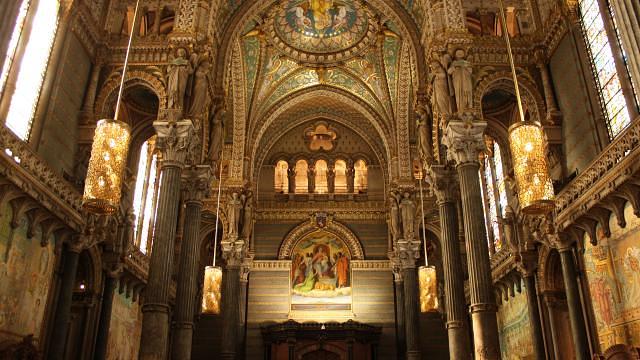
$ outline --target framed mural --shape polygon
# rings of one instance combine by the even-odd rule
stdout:
[[[305,237],[296,244],[291,255],[290,292],[290,310],[294,311],[299,310],[315,311],[328,310],[352,310],[352,302],[351,254],[344,241],[329,232],[319,230]]]

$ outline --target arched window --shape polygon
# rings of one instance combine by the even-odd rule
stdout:
[[[151,248],[155,219],[155,214],[159,184],[158,152],[155,147],[156,137],[155,135],[143,143],[140,150],[137,172],[133,203],[135,219],[134,230],[135,244],[144,254],[148,253]]]
[[[335,185],[334,189],[335,193],[347,193],[347,178],[346,173],[347,165],[344,160],[337,160],[335,163]]]
[[[630,77],[626,61],[627,56],[621,43],[617,25],[613,13],[613,8],[610,4],[606,13],[601,13],[598,0],[579,0],[579,9],[584,36],[602,108],[606,118],[609,135],[611,139],[618,135],[631,121],[621,82],[621,77]],[[622,51],[622,55],[617,69],[613,46]],[[608,34],[604,22],[611,22],[612,34]],[[635,99],[637,94],[628,94],[628,96]],[[609,39],[615,39],[615,44],[610,43]],[[619,73],[619,69],[624,69],[624,74]]]
[[[367,173],[367,166],[365,161],[361,159],[355,162],[354,167],[355,172],[354,187],[356,192],[363,193],[367,191],[368,184]]]
[[[281,160],[276,163],[274,178],[275,191],[279,193],[288,193],[289,186],[288,175],[288,164],[285,160]]]
[[[498,143],[492,138],[485,135],[485,141],[487,144],[487,149],[484,155],[484,159],[481,165],[480,173],[482,193],[489,246],[491,254],[502,249],[503,243],[503,231],[498,221],[498,217],[504,217],[507,205],[506,185],[504,175],[501,149]]]
[[[295,170],[296,170],[295,181],[295,193],[308,193],[308,164],[306,160],[297,160]]]
[[[315,193],[328,193],[328,180],[327,176],[328,168],[327,162],[324,160],[318,160],[315,164]]]
[[[6,126],[22,140],[28,140],[30,135],[33,117],[35,112],[58,26],[58,18],[60,6],[58,0],[37,1],[23,0],[17,21],[13,31],[0,78],[0,93],[4,96],[10,97],[9,107],[6,116]],[[30,18],[31,31],[25,31],[24,23]]]

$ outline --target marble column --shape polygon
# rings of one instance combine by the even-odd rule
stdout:
[[[533,346],[535,359],[540,360],[545,360],[545,350],[543,330],[538,302],[538,295],[536,285],[536,273],[538,254],[534,251],[524,251],[520,254],[521,259],[517,266],[519,271],[525,282],[527,300],[528,312],[530,320],[531,333],[533,337]]]
[[[63,267],[61,276],[60,287],[55,313],[48,352],[47,359],[54,360],[64,360],[67,335],[69,328],[72,300],[80,254],[83,249],[84,242],[81,236],[76,236],[67,246],[64,251],[63,260]]]
[[[203,204],[202,200],[208,191],[211,180],[211,167],[207,165],[200,165],[184,169],[182,176],[183,198],[185,203],[184,218],[184,228],[177,287],[174,320],[174,328],[172,336],[172,360],[187,360],[191,358],[194,313],[196,306],[198,289],[197,284],[199,263],[200,227]]]
[[[315,192],[315,174],[316,174],[314,165],[309,165],[307,171],[308,192],[310,194]]]
[[[483,133],[487,123],[483,121],[467,121],[451,120],[447,126],[443,141],[448,149],[448,157],[455,160],[460,183],[464,229],[468,263],[470,296],[471,300],[470,309],[474,339],[474,350],[476,359],[499,359],[500,355],[496,314],[497,310],[491,275],[491,271],[480,185],[478,154],[485,146]]]
[[[564,246],[559,249],[563,276],[569,313],[573,341],[576,354],[576,359],[581,360],[586,360],[591,359],[583,311],[578,284],[576,266],[574,259],[573,246]]]
[[[464,291],[463,267],[459,244],[458,231],[458,224],[455,194],[458,186],[455,171],[442,166],[432,166],[429,170],[428,180],[431,186],[431,190],[435,193],[439,209],[445,290],[444,290],[447,321],[446,325],[449,342],[449,354],[452,359],[471,359],[471,345],[470,341],[467,314],[467,308]]]
[[[395,294],[396,318],[396,327],[397,349],[398,359],[404,359],[406,350],[406,335],[404,305],[404,283],[401,270],[397,261],[397,259],[390,256],[391,261],[394,264],[393,271]]]
[[[295,170],[296,163],[294,162],[289,162],[288,165],[287,173],[288,181],[288,193],[290,194],[294,194],[296,190],[296,168]]]
[[[149,270],[149,274],[142,307],[143,319],[139,358],[145,360],[163,360],[167,358],[169,339],[169,290],[172,279],[174,244],[179,206],[181,175],[189,146],[189,142],[193,135],[193,126],[191,120],[182,120],[177,122],[157,121],[153,123],[157,133],[157,147],[161,152],[163,160],[161,164],[160,177],[162,184],[159,190],[154,231],[155,237],[153,242]]]
[[[556,325],[556,311],[558,307],[558,301],[555,295],[548,293],[543,294],[544,305],[546,309],[549,323],[550,337],[550,344],[548,344],[549,352],[554,355],[549,357],[552,359],[560,359],[562,358],[558,340],[559,340],[559,332]]]
[[[96,342],[94,354],[94,360],[102,360],[106,359],[107,346],[108,344],[109,331],[111,320],[113,301],[115,291],[118,281],[118,274],[112,273],[106,273],[104,287],[102,297],[102,305],[100,313],[98,330],[97,331]]]
[[[418,282],[416,265],[416,261],[420,256],[420,241],[414,240],[406,240],[402,239],[397,242],[398,253],[403,281],[404,291],[405,336],[406,338],[406,360],[418,360],[421,358],[420,353],[419,320],[419,301]]]
[[[354,162],[350,159],[347,163],[346,175],[347,181],[347,192],[351,194],[352,193],[354,193],[355,186],[354,185],[355,179],[355,175]]]
[[[221,241],[222,253],[225,263],[223,274],[222,309],[221,307],[223,324],[221,343],[220,359],[225,360],[235,360],[237,356],[237,331],[240,321],[239,301],[240,291],[240,272],[245,250],[245,242],[236,238],[228,238]]]
[[[238,309],[239,313],[238,336],[238,340],[237,353],[239,358],[245,358],[246,334],[246,311],[247,301],[248,281],[250,270],[250,262],[246,261],[247,260],[251,261],[253,259],[245,259],[245,262],[241,267],[240,272],[240,277]]]
[[[631,75],[636,91],[640,91],[640,3],[636,0],[610,0],[611,4],[615,10],[616,23],[618,26],[621,41],[627,56],[626,58]]]
[[[546,120],[549,122],[554,124],[561,120],[561,113],[556,102],[553,84],[546,57],[542,51],[536,52],[537,64],[537,68],[539,69],[541,77],[545,102],[547,109]]]
[[[91,73],[87,87],[80,116],[82,124],[88,124],[97,119],[93,119],[94,115],[94,107],[100,75],[103,65],[100,61],[107,56],[104,51],[100,48],[96,57],[97,61],[92,67]]]

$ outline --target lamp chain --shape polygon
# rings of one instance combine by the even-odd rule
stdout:
[[[525,120],[521,97],[519,89],[518,81],[513,56],[511,44],[506,21],[506,16],[505,14],[503,0],[498,0],[500,8],[501,21],[503,33],[507,47],[508,58],[510,63],[511,70],[514,84],[518,108],[521,121],[525,123]]]
[[[222,173],[223,169],[222,162],[224,154],[224,151],[221,151],[220,162],[219,160],[220,171],[218,181],[218,192],[217,196],[216,215],[216,223],[214,237],[214,244],[213,265],[215,268],[215,264],[217,252],[217,245],[218,229],[219,219],[220,201],[221,195]]]
[[[125,80],[131,48],[133,38],[134,34],[134,30],[136,29],[136,24],[138,16],[137,15],[138,13],[140,0],[137,0],[134,12],[134,16],[132,25],[129,36],[125,59],[122,72],[122,76],[116,106],[114,118],[116,120],[118,120],[120,106],[123,93],[124,86]]]

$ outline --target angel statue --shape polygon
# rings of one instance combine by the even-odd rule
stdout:
[[[167,81],[168,103],[168,109],[183,109],[184,103],[184,98],[190,75],[194,72],[191,63],[186,59],[187,51],[183,48],[177,48],[175,57],[171,61],[167,68]]]

